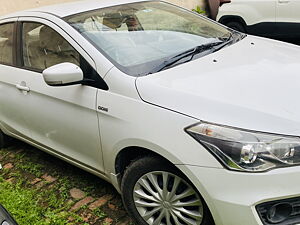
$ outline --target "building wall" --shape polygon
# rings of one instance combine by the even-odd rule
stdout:
[[[42,6],[47,5],[65,2],[69,2],[73,0],[0,0],[1,5],[0,10],[0,15],[3,15],[14,12],[31,8],[34,8]]]
[[[17,11],[33,8],[41,6],[59,3],[66,2],[70,2],[75,0],[0,0],[0,6],[1,4],[0,11],[0,15],[3,15]],[[202,0],[166,0],[168,1],[174,4],[175,4],[179,5],[188,9],[192,9],[196,7],[198,5],[200,5]]]

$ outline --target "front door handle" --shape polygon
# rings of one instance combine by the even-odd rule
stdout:
[[[23,91],[29,92],[30,90],[30,88],[26,86],[26,84],[23,80],[20,84],[16,84],[16,88]]]

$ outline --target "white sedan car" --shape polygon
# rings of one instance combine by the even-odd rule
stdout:
[[[293,224],[300,223],[299,205],[300,201],[300,106],[297,102],[300,86],[299,69],[300,47],[266,39],[244,35],[194,13],[161,1],[111,0],[98,1],[94,0],[47,7],[18,13],[1,18],[0,23],[0,147],[4,147],[8,136],[22,140],[100,177],[112,183],[122,195],[125,207],[138,225],[246,225]]]

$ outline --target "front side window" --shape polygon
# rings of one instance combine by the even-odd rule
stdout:
[[[64,19],[77,30],[120,69],[127,74],[138,76],[147,74],[164,61],[169,58],[182,52],[198,46],[228,39],[232,37],[232,32],[222,26],[196,14],[175,6],[162,2],[141,2],[100,9],[67,17]]]
[[[22,35],[23,55],[23,62],[25,67],[33,69],[38,71],[42,71],[47,68],[60,63],[69,62],[78,65],[80,64],[80,57],[76,50],[59,34],[51,28],[45,25],[38,23],[31,23],[23,23]]]
[[[11,65],[13,64],[13,39],[14,23],[9,23],[1,25],[0,26],[0,50],[1,48],[0,55],[0,63]]]
[[[101,89],[108,90],[107,85],[97,72],[69,43],[58,33],[54,30],[48,26],[39,23],[33,22],[24,22],[22,26],[22,51],[23,67],[37,72],[41,72],[47,68],[58,64],[67,62],[72,63],[78,66],[82,69],[84,76],[86,85]]]

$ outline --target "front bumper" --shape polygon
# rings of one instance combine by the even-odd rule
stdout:
[[[192,166],[180,165],[179,168],[184,172],[199,191],[204,198],[214,218],[216,225],[261,225],[263,224],[255,208],[258,204],[275,200],[285,199],[300,196],[300,166],[294,167],[277,169],[263,173],[247,173],[230,171],[226,169],[210,168]]]

